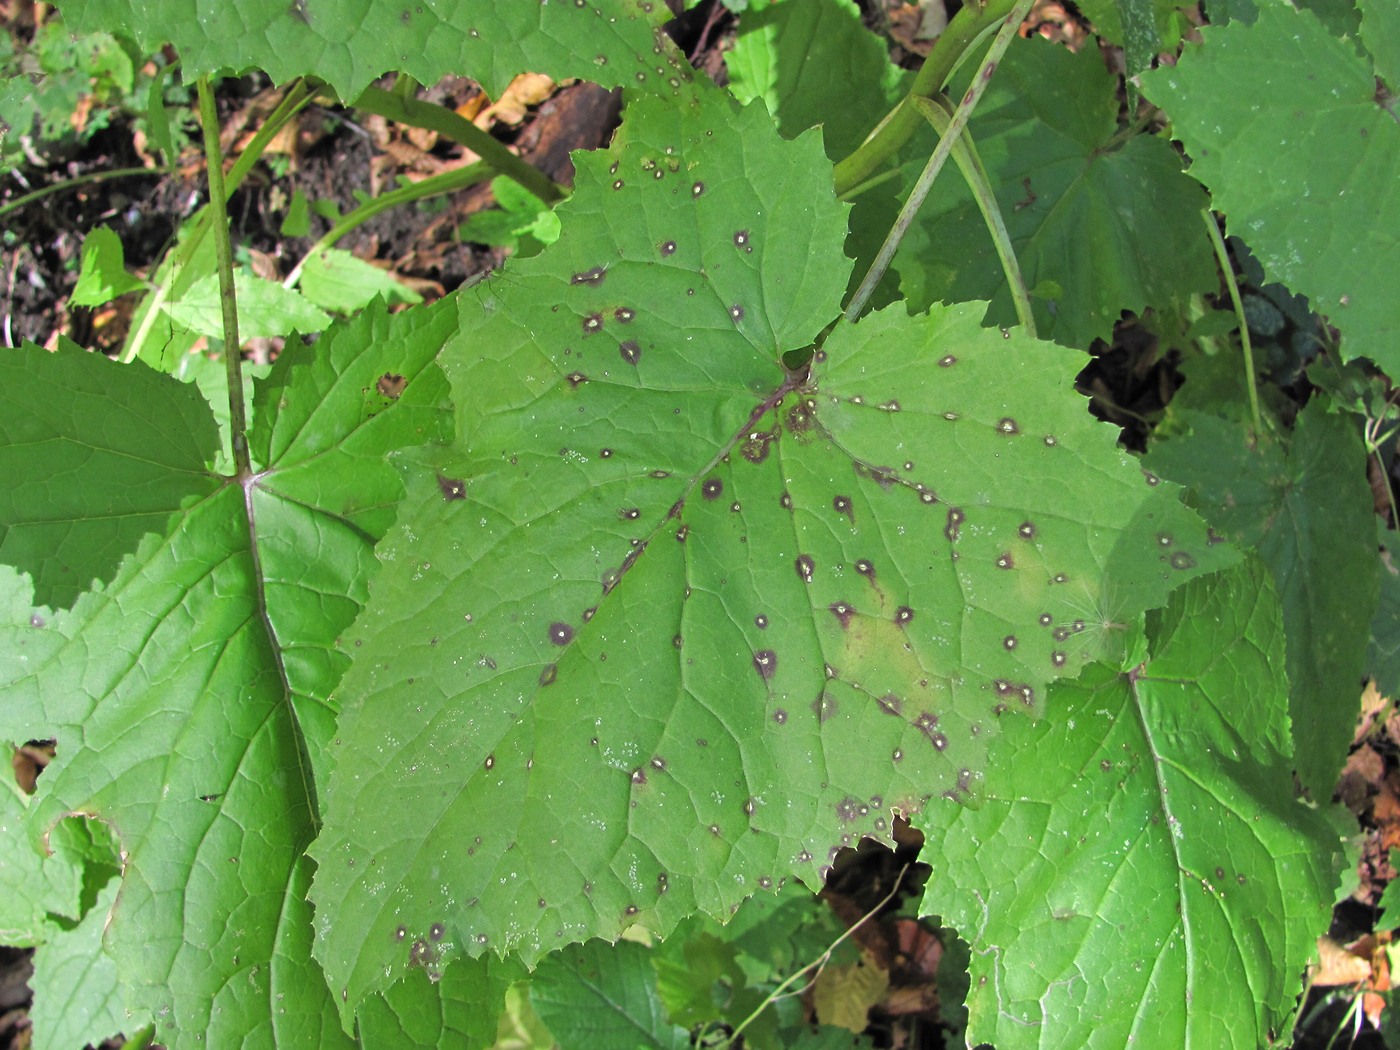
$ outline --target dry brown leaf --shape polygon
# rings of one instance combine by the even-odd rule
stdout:
[[[515,77],[500,98],[477,115],[473,123],[486,130],[495,122],[513,126],[522,122],[529,107],[543,102],[554,92],[555,84],[551,79],[541,74],[525,73]]]
[[[1325,987],[1352,985],[1368,980],[1373,972],[1369,958],[1360,957],[1326,936],[1319,938],[1317,942],[1319,962],[1313,981],[1314,985]]]

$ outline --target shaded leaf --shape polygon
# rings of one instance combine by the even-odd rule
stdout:
[[[1189,46],[1177,65],[1142,75],[1143,90],[1172,117],[1172,132],[1192,157],[1190,174],[1210,187],[1215,207],[1226,215],[1232,232],[1247,242],[1270,278],[1302,294],[1343,333],[1342,353],[1349,358],[1368,356],[1390,374],[1400,373],[1400,301],[1394,294],[1392,274],[1400,270],[1400,197],[1391,191],[1400,165],[1400,132],[1392,100],[1386,105],[1376,75],[1382,71],[1358,54],[1354,41],[1333,37],[1312,13],[1272,3],[1261,5],[1254,25],[1235,24],[1203,30],[1204,45]],[[1374,4],[1362,26],[1362,39],[1370,45],[1373,32],[1384,32],[1385,17]]]
[[[400,482],[384,451],[435,438],[446,421],[444,379],[432,363],[453,317],[441,308],[390,320],[381,309],[329,334],[313,349],[289,346],[273,368],[277,383],[258,389],[251,445],[255,476],[223,480],[184,503],[164,530],[146,536],[104,589],[85,593],[69,612],[29,611],[22,577],[8,578],[2,633],[18,652],[1,664],[0,738],[55,737],[58,753],[41,780],[31,824],[36,835],[68,812],[91,813],[110,823],[122,841],[125,879],[106,939],[133,1011],[158,1021],[157,1039],[170,1045],[341,1045],[340,1023],[323,975],[311,958],[310,865],[302,853],[316,826],[317,792],[335,714],[331,691],[347,660],[336,641],[365,598],[374,541],[391,520]],[[110,396],[136,404],[142,372],[111,366]],[[31,363],[38,376],[62,362],[47,356]],[[25,461],[31,472],[46,468],[38,454]]]
[[[1299,415],[1295,430],[1285,440],[1254,436],[1245,424],[1198,412],[1176,412],[1177,425],[1190,434],[1155,443],[1145,462],[1150,468],[1183,485],[1208,522],[1227,537],[1254,550],[1269,570],[1282,605],[1288,644],[1289,712],[1298,746],[1295,762],[1300,781],[1317,801],[1329,799],[1352,737],[1352,725],[1336,713],[1354,708],[1363,671],[1370,623],[1378,602],[1378,564],[1375,551],[1372,496],[1366,477],[1365,450],[1351,418],[1329,414],[1322,398],[1315,398]]]
[[[1153,1045],[1194,1048],[1268,1045],[1288,1028],[1288,1017],[1316,936],[1327,928],[1339,861],[1336,834],[1323,816],[1293,798],[1281,612],[1264,568],[1253,564],[1188,584],[1149,625],[1150,659],[1124,674],[1096,666],[1077,682],[1056,684],[1043,721],[1014,720],[994,747],[984,806],[959,810],[944,828],[930,831],[930,845],[946,868],[927,884],[922,911],[939,913],[970,942],[972,973],[968,1042],[994,1042],[1000,1050],[1028,1047],[1119,1048],[1145,1038]]]
[[[1215,289],[1217,279],[1200,213],[1207,199],[1180,170],[1180,161],[1168,142],[1146,135],[1119,136],[1115,82],[1092,47],[1076,54],[1040,39],[1012,42],[968,127],[992,183],[1027,287],[1057,289],[1032,300],[1038,333],[1067,345],[1087,347],[1094,338],[1108,338],[1120,314]],[[941,176],[895,262],[912,308],[938,301],[992,300],[986,323],[1014,325],[1015,315],[990,235],[965,183],[952,171]]]
[[[55,354],[31,344],[0,352],[0,477],[0,560],[31,575],[38,604],[67,608],[96,581],[110,579],[119,562],[147,533],[161,532],[186,500],[205,497],[217,490],[220,480],[208,471],[216,452],[217,432],[205,402],[194,388],[138,364],[123,366],[65,341]]]
[[[253,338],[285,336],[295,331],[305,333],[321,331],[330,324],[331,318],[301,294],[272,281],[260,279],[240,271],[234,275],[240,338],[244,340]],[[211,274],[196,281],[175,301],[167,303],[164,309],[172,324],[208,338],[222,340],[224,336],[219,280],[217,274]]]
[[[597,1050],[682,1050],[691,1046],[689,1032],[668,1022],[660,999],[648,949],[630,940],[611,945],[596,940],[549,955],[535,971],[530,989],[530,1005],[562,1046]]]

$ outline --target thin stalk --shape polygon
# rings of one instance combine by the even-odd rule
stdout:
[[[308,251],[287,276],[283,283],[288,290],[296,286],[309,260],[332,246],[347,233],[388,209],[436,195],[453,192],[490,179],[497,172],[484,161],[470,166],[442,173],[385,193],[361,205],[330,228]]]
[[[970,133],[965,131],[954,143],[952,154],[972,193],[990,233],[1010,289],[1019,323],[1030,336],[1036,337],[1036,329],[1030,298],[997,200]],[[943,100],[920,97],[915,99],[915,104],[941,136],[947,136],[952,121]]]
[[[190,235],[178,244],[173,255],[167,255],[153,276],[155,290],[137,308],[138,324],[127,337],[119,360],[125,363],[133,359],[144,345],[165,304],[175,290],[178,272],[185,261],[193,257],[208,231],[209,221],[206,212],[195,219]],[[260,158],[268,145],[287,123],[311,101],[319,87],[301,78],[290,87],[280,102],[235,162],[225,179],[226,193],[234,192]]]
[[[980,69],[949,121],[949,125],[925,167],[865,278],[845,311],[844,318],[853,324],[888,268],[901,242],[925,201],[935,179],[944,165],[995,71],[998,63],[1032,5],[1033,0],[1016,0],[1014,7],[1006,17],[991,44]]]
[[[912,100],[917,96],[932,97],[941,93],[950,76],[986,35],[1008,16],[1019,0],[987,0],[984,4],[969,3],[963,6],[942,33],[915,78],[909,94],[884,118],[862,145],[835,166],[836,195],[844,197],[854,187],[866,181],[905,144],[923,121]]]
[[[1242,300],[1224,241],[1214,217],[1209,209],[1203,209],[1201,213],[1209,232],[1234,310],[1238,319],[1244,360],[1252,424],[1256,435],[1262,435],[1262,426],[1251,340]]]
[[[371,86],[356,99],[352,106],[399,122],[433,130],[475,152],[499,173],[510,178],[547,204],[557,203],[568,195],[565,189],[552,181],[539,170],[516,156],[502,143],[455,112],[439,105],[424,102]]]
[[[820,973],[838,946],[851,937],[862,926],[873,917],[895,896],[910,865],[906,863],[901,869],[889,893],[876,904],[848,929],[841,934],[818,958],[792,974],[779,985],[730,1033],[724,1046],[732,1047],[739,1036],[769,1005],[785,995],[788,988],[803,978],[810,972]]]
[[[224,341],[224,358],[226,366],[233,457],[237,476],[244,479],[252,474],[247,444],[237,310],[222,153],[219,142],[219,125],[212,92],[207,75],[198,80],[197,87],[208,173],[211,221],[220,285]]]
[[[93,172],[73,177],[58,183],[32,191],[19,197],[0,207],[0,218],[48,196],[75,188],[83,185],[110,179],[145,175],[162,176],[173,174],[177,170],[174,166],[153,168],[133,167]]]

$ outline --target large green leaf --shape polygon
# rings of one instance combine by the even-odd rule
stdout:
[[[691,1046],[689,1032],[668,1022],[657,988],[657,977],[648,950],[639,943],[623,941],[611,946],[597,940],[549,956],[536,972],[531,987],[531,1005],[562,1047],[589,1048],[593,1050],[682,1050]]]
[[[840,309],[845,228],[816,135],[783,143],[759,104],[736,112],[723,96],[684,110],[638,101],[609,153],[582,158],[557,244],[461,295],[463,335],[443,355],[459,408],[457,440],[410,482],[400,523],[384,541],[372,605],[348,635],[358,657],[337,693],[344,705],[314,895],[336,911],[318,930],[318,953],[349,1004],[423,962],[413,945],[435,930],[434,960],[512,950],[527,958],[640,921],[663,933],[697,909],[717,916],[792,873],[816,880],[835,851],[940,797],[972,797],[1003,713],[1040,709],[1047,682],[1112,649],[1115,639],[1083,621],[1107,601],[1124,618],[1162,601],[1172,586],[1232,558],[1179,503],[1176,490],[1141,471],[1071,391],[1081,355],[980,326],[981,304],[911,318],[897,307],[831,332],[807,369],[785,370],[782,354],[809,345]]]
[[[1108,338],[1120,314],[1215,289],[1217,279],[1200,213],[1207,199],[1183,172],[1170,144],[1152,136],[1119,134],[1115,82],[1092,47],[1078,54],[1038,39],[1012,42],[968,127],[990,178],[1027,286],[1038,292],[1033,302],[1038,333],[1068,345],[1087,347],[1095,337]],[[897,259],[902,285],[912,305],[989,298],[988,324],[1011,324],[1016,320],[1005,278],[986,227],[965,183],[951,170],[941,175]]]
[[[994,1042],[998,1050],[1148,1046],[1193,1050],[1268,1045],[1288,1031],[1287,1019],[1316,936],[1326,930],[1339,862],[1336,837],[1321,814],[1293,799],[1281,615],[1265,569],[1255,564],[1189,584],[1149,626],[1150,658],[1120,674],[1097,666],[1076,683],[1055,685],[1042,723],[1015,720],[996,743],[987,775],[988,801],[979,809],[962,809],[945,829],[930,831],[930,852],[939,867],[927,885],[922,909],[957,927],[972,948],[969,1043]]]
[[[1262,3],[1254,25],[1236,23],[1203,32],[1204,45],[1188,48],[1178,65],[1143,75],[1143,90],[1172,116],[1172,131],[1193,158],[1190,173],[1211,188],[1215,206],[1227,216],[1231,232],[1245,239],[1271,279],[1309,297],[1312,306],[1342,331],[1344,356],[1370,358],[1391,374],[1400,373],[1400,301],[1394,293],[1393,275],[1400,270],[1400,196],[1392,191],[1400,165],[1400,132],[1393,93],[1400,89],[1400,68],[1376,64],[1358,54],[1354,42],[1332,36],[1310,11],[1296,11],[1280,3]],[[1394,5],[1382,0],[1365,5],[1361,36],[1385,64],[1394,61],[1394,46],[1386,43],[1386,21],[1395,22]]]
[[[1254,435],[1246,424],[1195,411],[1174,413],[1176,427],[1188,433],[1155,444],[1146,462],[1152,469],[1185,486],[1205,518],[1225,536],[1256,551],[1270,572],[1283,607],[1292,723],[1299,746],[1295,758],[1299,779],[1318,802],[1330,798],[1351,741],[1353,726],[1337,712],[1355,709],[1379,587],[1372,494],[1366,478],[1366,453],[1353,417],[1329,413],[1321,396],[1300,412],[1295,430],[1282,440]]]
[[[76,33],[121,27],[149,52],[168,42],[178,48],[187,78],[231,66],[236,72],[257,66],[279,83],[309,73],[321,78],[348,101],[384,72],[403,71],[428,84],[449,73],[472,75],[496,97],[519,72],[534,71],[561,78],[582,77],[610,87],[639,87],[668,95],[691,76],[689,66],[659,30],[669,13],[663,0],[437,0],[399,4],[349,0],[257,0],[212,4],[197,0],[64,0],[62,7],[67,26]]]
[[[0,560],[31,574],[39,604],[68,607],[97,580],[110,579],[119,561],[149,532],[162,532],[185,498],[210,494],[219,484],[206,467],[215,450],[217,430],[197,389],[145,368],[127,370],[99,354],[89,354],[68,342],[53,354],[32,344],[0,353],[0,477]]]
[[[74,1047],[100,1044],[107,1038],[141,1026],[130,1024],[123,1008],[121,990],[115,963],[103,949],[102,936],[115,903],[119,884],[113,878],[99,893],[95,904],[74,928],[57,935],[36,954],[34,973],[30,983],[35,998],[30,1013],[34,1028],[34,1050],[69,1050]]]
[[[68,812],[90,813],[112,824],[124,854],[122,891],[105,936],[138,1019],[155,1019],[159,1040],[170,1045],[339,1046],[339,1019],[319,967],[311,960],[310,864],[302,854],[317,825],[317,789],[336,711],[329,694],[349,657],[336,648],[336,637],[358,612],[374,563],[372,545],[392,519],[400,482],[384,451],[435,438],[446,424],[445,381],[432,361],[454,319],[445,308],[389,319],[381,309],[325,336],[315,348],[288,347],[255,397],[256,423],[249,441],[256,473],[246,478],[222,478],[211,488],[200,475],[168,527],[145,538],[104,589],[85,593],[69,612],[29,611],[24,578],[8,575],[3,635],[17,652],[0,664],[0,738],[54,737],[59,753],[42,778],[30,821],[36,836]],[[109,369],[110,397],[133,400],[145,389],[142,364]],[[49,466],[38,454],[22,462],[30,477]],[[62,360],[31,360],[37,376]]]
[[[725,55],[731,90],[743,103],[761,97],[783,133],[790,137],[811,127],[822,126],[824,146],[832,161],[840,160],[859,146],[871,129],[871,123],[897,99],[911,75],[890,62],[886,44],[862,25],[860,10],[852,0],[787,0],[743,15],[734,45]]]

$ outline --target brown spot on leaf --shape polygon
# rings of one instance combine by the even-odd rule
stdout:
[[[775,652],[770,649],[756,651],[753,656],[753,664],[760,677],[766,681],[770,680],[776,672],[777,664],[777,657]]]
[[[407,381],[404,376],[392,373],[386,373],[376,380],[376,389],[382,395],[392,400],[397,400],[405,388]]]
[[[811,583],[814,576],[815,564],[813,559],[809,555],[803,554],[797,557],[794,564],[798,576],[805,583]]]
[[[451,478],[441,475],[437,475],[437,482],[445,501],[465,500],[465,484],[463,480]]]
[[[641,354],[641,348],[636,340],[627,340],[619,344],[619,351],[623,360],[627,363],[634,366],[638,364]]]
[[[711,477],[702,483],[701,492],[704,499],[708,501],[712,501],[719,498],[723,491],[723,481],[717,477]]]
[[[850,497],[842,495],[838,495],[833,498],[833,507],[836,512],[845,516],[853,523],[854,521],[854,514],[853,505]]]
[[[571,277],[571,284],[576,285],[582,284],[597,285],[602,283],[606,275],[606,267],[598,266],[585,271],[574,273]]]
[[[829,606],[830,610],[839,622],[842,629],[845,630],[849,628],[850,622],[855,614],[855,610],[852,606],[845,602],[838,601]]]

